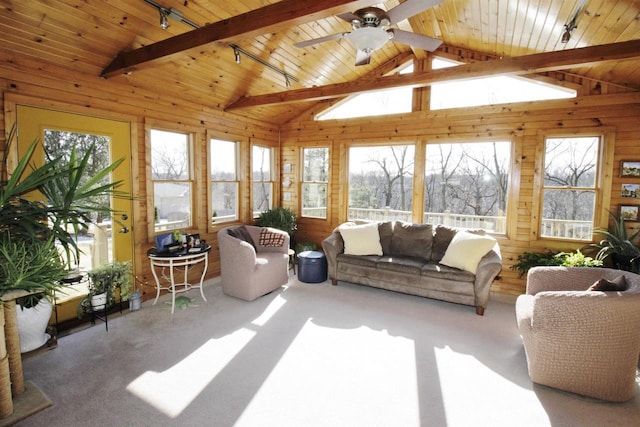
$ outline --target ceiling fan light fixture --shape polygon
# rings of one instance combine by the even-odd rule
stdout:
[[[365,52],[370,53],[382,47],[392,36],[386,31],[380,28],[363,27],[356,31],[348,33],[346,37],[356,46],[356,48]]]

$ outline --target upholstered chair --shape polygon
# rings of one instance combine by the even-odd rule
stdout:
[[[640,275],[624,271],[605,268],[575,267],[535,267],[528,272],[526,294],[518,297],[516,304],[516,315],[519,331],[523,339],[530,378],[536,383],[603,400],[619,402],[631,399],[636,391],[636,373],[640,352]],[[597,287],[625,289],[607,291],[587,290],[598,282]]]
[[[289,260],[288,252],[290,243],[289,235],[284,231],[268,228],[246,225],[223,228],[218,233],[218,243],[219,247],[222,288],[225,294],[245,300],[252,301],[280,287],[288,282]]]

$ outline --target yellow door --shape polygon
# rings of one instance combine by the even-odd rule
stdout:
[[[33,163],[44,162],[44,147],[45,135],[60,134],[56,131],[74,134],[98,136],[106,143],[110,158],[109,163],[121,158],[125,159],[112,175],[112,180],[123,182],[117,189],[130,194],[131,180],[131,163],[130,124],[126,122],[27,106],[17,105],[18,155],[20,156],[36,138],[40,141],[38,150],[34,155]],[[83,252],[77,267],[85,272],[103,262],[115,260],[133,262],[133,246],[131,228],[132,223],[131,212],[131,200],[120,198],[113,198],[110,205],[116,212],[113,218],[100,220],[101,226],[92,231],[88,237],[80,236],[78,242]],[[67,296],[61,299],[66,300],[86,294],[86,289],[69,290]],[[75,308],[70,307],[73,311],[75,317]]]

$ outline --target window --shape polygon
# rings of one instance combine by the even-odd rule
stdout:
[[[302,196],[302,216],[307,217],[320,218],[327,219],[327,214],[328,173],[329,167],[329,148],[304,148],[303,153]]]
[[[217,223],[222,222],[238,220],[238,190],[239,186],[237,170],[238,166],[237,158],[238,146],[237,142],[213,139],[210,139],[210,169],[212,217],[212,221]]]
[[[597,180],[601,137],[597,136],[582,136],[578,137],[544,138],[544,178],[542,196],[542,211],[540,229],[540,236],[568,239],[591,240],[592,236],[597,194]]]
[[[441,224],[464,228],[479,228],[498,233],[506,233],[506,220],[507,198],[511,159],[511,141],[493,141],[489,142],[472,142],[428,144],[426,149],[424,223]]]
[[[391,146],[351,147],[349,151],[349,200],[348,219],[383,220],[395,220],[412,221],[412,207],[414,156],[415,150],[413,145]]]
[[[155,232],[160,231],[191,227],[192,203],[192,175],[190,142],[191,138],[189,134],[152,129],[150,133],[151,137],[151,163],[154,197],[155,219]]]
[[[273,190],[274,186],[273,167],[273,148],[255,145],[252,148],[252,175],[253,189],[253,214],[255,218],[262,212],[272,208],[273,204]]]
[[[495,77],[477,78],[465,81],[457,81],[432,84],[431,89],[431,110],[441,109],[501,104],[505,103],[566,98],[572,98],[576,96],[575,90],[536,81],[520,77],[499,76]],[[438,69],[456,66],[461,63],[440,58],[433,58],[432,69]]]
[[[343,102],[336,105],[317,115],[315,120],[343,119],[370,116],[376,116],[400,113],[412,112],[412,104],[413,88],[409,87],[400,87],[398,88],[364,93],[347,97]],[[414,72],[412,63],[401,69],[400,74],[405,74]]]

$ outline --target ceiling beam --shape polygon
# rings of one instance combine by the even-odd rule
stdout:
[[[161,59],[168,59],[172,56],[193,48],[214,42],[218,42],[240,37],[249,38],[272,32],[277,32],[298,25],[377,4],[380,0],[318,0],[311,2],[295,0],[285,0],[196,29],[134,50],[119,53],[101,73],[101,77],[106,78],[139,70],[150,67],[152,62]]]
[[[345,82],[319,87],[306,88],[270,94],[243,97],[228,105],[224,110],[229,110],[282,103],[314,101],[373,91],[402,87],[425,87],[437,82],[474,79],[481,77],[503,75],[524,75],[547,71],[560,70],[605,61],[628,59],[640,57],[640,39],[630,41],[566,50],[534,54],[511,58],[505,58],[461,65],[452,68],[415,72],[411,74],[387,76],[373,79]]]

